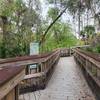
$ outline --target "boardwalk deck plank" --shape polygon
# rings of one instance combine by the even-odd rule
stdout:
[[[32,93],[25,94],[20,96],[20,100],[96,100],[95,99],[93,95],[84,78],[81,72],[80,71],[79,67],[77,66],[73,58],[74,57],[66,57],[64,58],[60,58],[60,60],[57,66],[56,67],[52,77],[48,84],[46,89],[44,90],[39,91]],[[36,99],[35,98],[36,96]]]

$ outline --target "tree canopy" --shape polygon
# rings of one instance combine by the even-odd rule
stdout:
[[[17,56],[28,55],[29,53],[29,47],[31,42],[39,42],[40,44],[40,50],[46,51],[51,50],[54,48],[65,47],[69,47],[75,45],[77,45],[77,41],[76,36],[78,33],[80,37],[82,34],[84,38],[86,33],[88,37],[92,35],[94,33],[99,30],[100,24],[100,11],[99,13],[100,5],[100,0],[46,0],[45,3],[47,4],[48,8],[47,14],[45,19],[42,10],[43,5],[41,1],[39,0],[0,0],[0,56],[1,58]],[[75,33],[70,23],[64,19],[63,21],[62,18],[63,14],[67,14],[64,16],[66,19],[68,14],[73,17],[74,22],[73,20],[74,28],[76,29]],[[94,21],[94,25],[90,25],[90,21],[91,17]],[[87,23],[85,21],[86,19]]]

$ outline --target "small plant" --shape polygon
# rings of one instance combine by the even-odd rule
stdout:
[[[90,47],[86,49],[87,51],[92,52],[93,52],[93,49]]]
[[[97,48],[97,52],[100,53],[100,45],[99,45],[95,48]]]

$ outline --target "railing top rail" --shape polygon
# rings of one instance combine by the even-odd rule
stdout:
[[[47,60],[56,53],[60,52],[58,51],[60,50],[56,50],[54,51],[49,53],[36,55],[29,56],[25,56],[13,58],[9,58],[1,60],[0,61],[0,67],[12,65],[18,65],[16,66],[27,65],[34,64],[44,62]]]
[[[83,45],[81,46],[77,46],[69,47],[72,49],[79,48],[90,47],[90,45]]]
[[[73,51],[77,53],[81,56],[84,57],[84,58],[92,63],[97,66],[98,69],[100,69],[100,61],[99,61],[93,57],[90,56],[83,51],[82,51],[79,49],[73,49]]]
[[[15,59],[13,60],[14,59],[10,59],[10,63],[8,64],[8,62],[5,61],[7,60],[4,61],[4,65],[6,63],[7,65],[3,67],[3,65],[0,69],[0,87],[2,85],[11,79],[19,73],[24,69],[25,69],[25,66],[21,66],[24,65],[31,64],[41,62],[47,61],[49,59],[53,56],[57,54],[58,52],[59,54],[59,50],[55,50],[57,51],[53,51],[53,52],[48,54],[48,53],[44,55],[41,56],[40,54],[37,58],[35,58],[31,56],[32,57],[28,57],[26,58],[30,58],[26,60],[26,59],[19,61],[17,58],[18,63],[17,64]],[[45,72],[42,72],[38,73],[27,75],[23,78],[26,80],[32,78],[37,78],[42,76],[46,73]],[[0,65],[3,64],[2,62]],[[22,56],[21,59],[23,58]],[[12,60],[14,61],[11,61]],[[11,64],[12,63],[14,64]]]
[[[78,48],[75,49],[82,53],[94,59],[95,59],[95,60],[100,62],[100,54],[96,53],[93,53],[92,51],[92,53],[88,51],[83,50]]]
[[[49,56],[45,58],[44,62],[48,60],[53,56],[56,54],[58,54],[60,51],[61,50],[57,50],[54,52]]]
[[[24,56],[12,58],[2,59],[0,60],[0,64],[4,63],[13,62],[21,61],[26,60],[37,59],[44,58],[52,54],[53,53],[48,53],[44,54],[34,55],[27,56]]]
[[[23,70],[24,70],[25,67],[23,66],[19,66],[15,67],[11,66],[7,66],[5,67],[0,69],[0,86],[1,86],[5,83],[9,81],[11,79],[18,74]]]

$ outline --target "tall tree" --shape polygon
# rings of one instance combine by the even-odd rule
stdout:
[[[20,55],[24,55],[29,53],[29,46],[30,42],[33,42],[35,38],[34,39],[35,35],[34,33],[36,33],[36,34],[40,32],[41,21],[40,12],[39,12],[41,8],[39,6],[38,8],[39,0],[34,0],[36,1],[30,0],[26,0],[26,2],[25,2],[22,0],[0,0],[0,15],[2,16],[0,16],[2,20],[2,27],[0,27],[3,31],[2,30],[3,35],[3,39],[2,43],[3,41],[2,47],[0,44],[0,51],[3,56],[2,57],[16,56]],[[36,31],[37,29],[38,31],[38,32]]]

